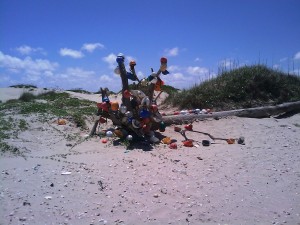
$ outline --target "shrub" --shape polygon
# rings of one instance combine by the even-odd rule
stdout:
[[[36,98],[34,94],[26,92],[24,92],[19,98],[20,101],[26,102],[30,102],[34,100]]]
[[[300,100],[300,78],[296,76],[286,74],[282,72],[273,70],[261,65],[255,65],[253,66],[247,66],[229,71],[224,71],[219,75],[213,79],[207,80],[198,85],[194,86],[188,90],[184,90],[180,93],[176,93],[172,94],[166,99],[166,103],[170,103],[174,106],[181,108],[213,108],[222,110],[227,109],[252,107],[264,105],[276,104],[284,102]]]

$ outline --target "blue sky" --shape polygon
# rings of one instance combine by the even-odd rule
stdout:
[[[166,84],[179,88],[188,88],[210,77],[215,76],[220,68],[228,68],[254,64],[260,62],[274,68],[299,75],[300,65],[300,0],[155,0],[148,1],[136,0],[31,0],[0,0],[0,87],[7,87],[14,84],[32,84],[42,87],[67,89],[80,88],[91,91],[98,91],[100,87],[106,87],[118,92],[121,88],[121,78],[113,72],[116,65],[115,58],[118,53],[123,53],[128,62],[133,59],[137,62],[136,70],[140,79],[149,76],[152,67],[155,71],[159,68],[160,57],[164,56],[168,58],[168,69],[171,74],[161,77]]]

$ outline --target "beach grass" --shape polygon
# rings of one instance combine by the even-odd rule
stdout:
[[[86,116],[93,115],[97,110],[94,102],[86,100],[82,100],[77,98],[71,97],[67,92],[61,92],[49,91],[36,96],[32,94],[25,92],[22,94],[18,100],[14,100],[8,101],[0,106],[0,111],[5,110],[14,110],[21,114],[28,114],[37,113],[43,115],[49,115],[60,118],[65,117],[72,118],[76,123],[78,127],[85,127],[84,117]]]
[[[241,108],[248,108],[267,105],[272,105],[300,100],[300,77],[271,69],[263,65],[255,65],[251,66],[246,66],[230,70],[231,71],[223,71],[217,76],[195,85],[189,89],[185,89],[180,92],[172,92],[164,102],[175,107],[184,108],[213,108],[216,110],[227,110]]]

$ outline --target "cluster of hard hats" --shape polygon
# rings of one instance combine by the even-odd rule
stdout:
[[[119,105],[119,103],[110,101],[107,96],[102,96],[102,103],[99,103],[97,106],[105,112],[117,118],[120,123],[118,128],[110,132],[114,132],[116,136],[125,138],[128,140],[132,140],[132,135],[130,134],[132,131],[139,136],[148,136],[150,141],[154,143],[159,142],[159,139],[155,137],[154,132],[155,130],[164,131],[166,126],[162,120],[162,115],[159,113],[157,105],[150,101],[150,99],[143,91],[139,90],[125,90],[122,94],[123,98],[127,99],[128,102],[130,102],[130,109],[124,104]],[[127,78],[134,81],[138,79],[133,70],[136,64],[134,60],[130,62],[130,73],[125,70],[124,63],[125,58],[123,54],[119,54],[116,59],[118,65],[114,71],[118,74],[126,72]],[[141,85],[155,84],[155,90],[157,90],[163,85],[163,81],[159,77],[158,73],[152,73],[149,77],[140,81]],[[161,62],[160,71],[165,75],[169,73],[167,70],[167,58],[161,58]],[[100,122],[105,122],[105,120],[100,118]]]

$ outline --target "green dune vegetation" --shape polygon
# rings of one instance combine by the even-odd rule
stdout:
[[[275,105],[285,102],[300,101],[300,77],[271,69],[263,65],[254,65],[252,66],[246,66],[228,71],[224,71],[214,78],[205,81],[189,89],[185,89],[179,92],[171,92],[165,103],[170,104],[175,107],[184,108],[212,108],[217,111],[224,110],[228,110],[240,108],[248,108],[269,105]]]

